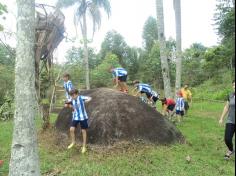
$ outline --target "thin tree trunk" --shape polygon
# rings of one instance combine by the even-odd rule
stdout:
[[[176,57],[177,55],[176,62],[176,82],[175,86],[176,92],[181,89],[181,83],[182,65],[182,41],[181,24],[181,0],[173,0],[174,4],[175,15],[176,29]]]
[[[84,54],[85,68],[86,72],[85,70],[86,74],[85,72],[86,78],[86,89],[89,90],[90,88],[90,81],[89,66],[89,59],[88,46],[87,31],[87,27],[86,14],[84,14],[83,17],[83,27],[82,31],[83,35],[84,49]]]
[[[171,91],[170,78],[168,62],[167,57],[165,36],[164,31],[164,22],[163,5],[163,0],[156,0],[157,19],[158,31],[158,38],[160,46],[160,50],[161,62],[162,71],[164,86],[165,97],[168,98],[172,97],[171,95]]]
[[[14,128],[11,155],[10,165],[9,176],[19,176],[23,175],[28,176],[40,176],[39,161],[37,145],[36,131],[35,124],[36,107],[35,74],[35,61],[34,57],[35,37],[35,0],[17,0],[18,13],[17,18],[17,42],[15,72],[15,103]]]

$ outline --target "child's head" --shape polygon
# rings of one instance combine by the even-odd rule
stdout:
[[[76,100],[79,95],[79,91],[76,89],[74,89],[69,92],[69,93],[73,100],[74,99],[75,101],[75,98]]]
[[[70,81],[70,75],[67,73],[66,72],[63,76],[63,79],[66,83],[69,79]]]
[[[133,80],[133,85],[136,86],[141,82],[139,80],[135,80],[134,82]]]
[[[165,98],[159,100],[162,102],[162,105],[166,104],[167,99]]]
[[[183,97],[183,95],[181,91],[178,91],[177,93],[177,97]]]
[[[188,84],[184,85],[184,89],[187,90],[188,89],[188,85],[186,85]]]

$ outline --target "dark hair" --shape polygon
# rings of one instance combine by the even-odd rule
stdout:
[[[141,82],[138,80],[134,80],[136,81],[133,81],[134,86],[135,84],[139,84]]]
[[[233,79],[232,84],[235,83],[235,79],[234,81]]]
[[[79,94],[79,91],[77,89],[73,89],[69,92],[69,96],[70,94],[71,96],[75,94],[77,94],[75,95]]]
[[[164,105],[166,103],[167,99],[165,98],[159,100],[163,103],[161,104]]]
[[[63,77],[68,77],[66,78],[70,79],[70,74],[66,73],[65,74],[64,72]]]

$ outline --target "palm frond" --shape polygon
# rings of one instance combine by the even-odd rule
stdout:
[[[77,3],[78,3],[82,0],[58,0],[56,4],[56,7],[61,8],[67,8],[76,4]]]
[[[98,6],[94,4],[93,4],[88,7],[89,9],[89,13],[93,21],[93,37],[95,32],[95,31],[100,28],[101,24],[101,12]]]
[[[93,4],[94,4],[99,7],[103,8],[106,13],[107,13],[108,17],[111,15],[111,7],[110,0],[92,0]]]

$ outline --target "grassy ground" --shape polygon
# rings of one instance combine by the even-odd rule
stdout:
[[[223,140],[224,128],[218,126],[218,119],[224,104],[204,102],[202,103],[195,103],[185,120],[182,124],[178,125],[178,127],[184,135],[186,137],[187,143],[182,145],[179,144],[167,147],[168,146],[158,146],[139,144],[134,145],[130,144],[121,145],[113,149],[104,151],[93,149],[89,151],[86,155],[81,155],[78,150],[74,149],[69,151],[48,145],[46,140],[47,138],[40,137],[40,142],[39,146],[40,150],[41,169],[42,175],[49,175],[50,172],[62,176],[147,176],[213,176],[230,176],[235,175],[235,159],[233,158],[229,161],[225,161],[223,157],[225,150],[225,146]],[[0,170],[0,175],[6,176],[8,172],[8,163],[10,155],[10,150],[12,130],[12,122],[0,122],[0,159],[5,159],[5,164]],[[187,163],[186,158],[189,154],[191,161]],[[39,128],[40,121],[37,122]],[[54,115],[52,119],[56,119]]]

